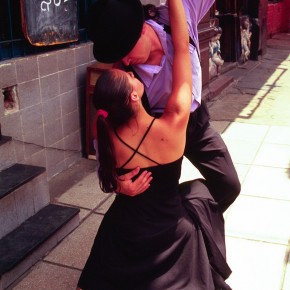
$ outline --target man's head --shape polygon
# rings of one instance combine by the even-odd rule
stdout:
[[[88,25],[89,37],[94,43],[93,52],[96,59],[101,62],[111,63],[119,61],[123,58],[133,49],[141,35],[144,21],[143,6],[139,0],[97,0],[90,8],[88,16]]]

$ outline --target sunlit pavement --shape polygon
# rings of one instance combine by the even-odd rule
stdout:
[[[234,290],[290,290],[289,244],[290,230],[290,34],[281,34],[268,41],[268,52],[260,61],[250,61],[226,73],[234,77],[235,81],[217,97],[208,102],[212,126],[222,134],[231,154],[242,184],[241,194],[225,214],[227,257],[232,273],[228,281]],[[102,193],[99,189],[93,160],[83,160],[76,171],[83,170],[82,165],[88,172],[82,180],[72,180],[70,188],[63,193],[56,196],[55,202],[76,206],[81,209],[80,217],[81,224],[41,261],[33,267],[27,275],[12,289],[19,290],[74,290],[80,274],[86,260],[103,215],[111,204],[114,195]],[[182,180],[190,179],[201,176],[186,159],[183,164]]]
[[[235,77],[235,82],[221,93],[219,97],[209,103],[212,124],[221,134],[228,147],[237,170],[242,184],[241,194],[225,214],[227,253],[228,262],[233,272],[228,281],[234,290],[290,290],[289,244],[290,232],[290,35],[278,35],[269,42],[267,53],[261,61],[251,61],[227,73]],[[184,164],[188,175],[190,166],[188,161]]]

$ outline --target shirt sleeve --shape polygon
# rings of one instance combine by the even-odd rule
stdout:
[[[194,25],[197,23],[197,25],[209,10],[213,4],[214,4],[215,0],[183,0],[184,7],[187,13],[186,14],[191,17],[189,17],[191,21]],[[161,5],[162,8],[168,9],[168,0],[167,0],[164,5]],[[166,18],[166,23],[168,20],[168,14],[164,17]]]
[[[182,0],[187,3],[190,10],[190,12],[189,10],[190,15],[195,12],[196,16],[195,14],[196,20],[195,18],[196,23],[199,23],[205,15],[209,10],[215,1],[213,0]]]
[[[209,10],[215,1],[213,0],[183,0],[185,11],[189,28],[189,32],[191,37],[197,40],[198,38],[198,31],[197,27],[199,23]]]
[[[216,0],[183,0],[183,3],[186,15],[187,21],[188,24],[190,37],[191,37],[196,40],[198,40],[198,31],[197,27],[199,23],[205,15],[209,10],[215,1]],[[160,8],[159,6],[160,12],[160,14],[161,22],[169,25],[168,12],[168,7],[167,0],[164,6],[163,4]]]

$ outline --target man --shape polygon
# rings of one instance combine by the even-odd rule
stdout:
[[[130,66],[138,77],[144,82],[151,113],[156,116],[162,114],[169,94],[171,90],[171,76],[173,56],[173,48],[170,31],[167,5],[162,5],[154,11],[150,10],[148,14],[153,16],[154,20],[151,19],[144,21],[144,14],[142,4],[137,0],[99,0],[90,8],[89,19],[89,29],[90,37],[94,44],[94,56],[99,62],[113,63],[121,61],[126,66]],[[191,112],[187,130],[187,140],[184,154],[201,173],[205,179],[204,183],[214,198],[218,203],[222,212],[226,210],[236,198],[240,191],[240,183],[238,177],[227,148],[220,135],[212,129],[209,123],[209,115],[206,105],[201,99],[201,91],[202,85],[198,43],[198,32],[197,25],[213,4],[215,0],[182,0],[186,13],[190,38],[190,47],[193,77],[193,88]],[[122,184],[122,192],[127,193],[131,191]]]

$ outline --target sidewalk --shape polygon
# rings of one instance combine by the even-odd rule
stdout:
[[[289,255],[290,229],[290,40],[290,34],[282,34],[269,41],[267,54],[259,61],[250,61],[226,73],[234,77],[235,81],[217,97],[208,102],[212,124],[222,135],[230,151],[242,184],[242,193],[225,214],[227,252],[228,262],[233,272],[228,281],[234,290],[290,290],[290,259]],[[12,289],[17,290],[74,290],[103,216],[113,200],[113,194],[104,194],[99,190],[95,170],[95,161],[84,159],[78,164],[54,180],[50,186],[57,203],[80,207],[81,224],[41,261],[33,267],[27,275]],[[196,177],[200,174],[185,159],[182,180]]]

